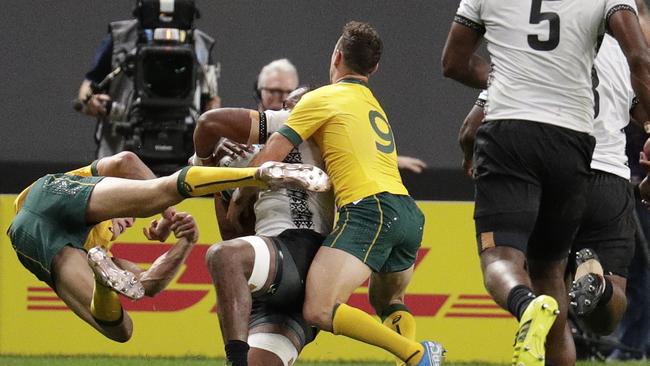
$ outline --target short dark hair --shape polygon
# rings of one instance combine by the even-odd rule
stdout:
[[[383,43],[375,29],[369,23],[354,21],[349,21],[343,28],[342,34],[337,48],[342,52],[345,63],[352,71],[364,75],[369,75],[373,69],[379,62],[383,48]]]

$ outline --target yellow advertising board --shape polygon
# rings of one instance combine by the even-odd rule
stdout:
[[[200,227],[200,239],[184,266],[168,288],[156,297],[135,302],[124,299],[122,303],[133,319],[135,329],[132,340],[122,345],[108,340],[75,316],[44,283],[40,282],[19,263],[5,233],[12,217],[13,195],[0,195],[0,343],[0,354],[87,354],[173,356],[199,355],[208,356],[223,356],[223,346],[218,327],[215,291],[204,264],[204,254],[211,244],[220,241],[211,199],[190,199],[177,207],[194,215]],[[474,361],[505,362],[510,359],[512,341],[516,327],[516,321],[492,301],[483,288],[475,242],[472,216],[473,204],[466,202],[418,202],[426,216],[426,225],[415,273],[405,301],[418,320],[418,339],[432,339],[442,342],[448,350],[448,361]],[[317,339],[303,351],[301,358],[308,360],[391,360],[392,356],[382,350],[342,337],[321,332]],[[166,243],[148,242],[141,232],[150,220],[138,219],[134,228],[126,232],[112,248],[113,254],[146,266],[173,244],[173,238]],[[371,312],[366,287],[362,287],[350,298],[350,304]]]

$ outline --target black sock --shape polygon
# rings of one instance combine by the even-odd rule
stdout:
[[[247,359],[248,351],[250,347],[246,342],[238,340],[228,340],[225,346],[225,350],[227,359],[231,364],[233,366],[247,366]]]
[[[609,278],[605,276],[604,275],[605,286],[604,291],[601,297],[597,306],[597,307],[606,306],[611,299],[613,295],[613,286]]]
[[[507,299],[507,307],[509,312],[513,315],[519,320],[520,320],[523,313],[532,300],[536,297],[535,296],[530,288],[524,285],[516,285],[509,293]]]

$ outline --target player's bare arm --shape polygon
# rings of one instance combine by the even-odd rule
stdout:
[[[211,160],[216,147],[222,138],[226,138],[239,143],[248,143],[251,141],[259,141],[259,112],[241,108],[221,108],[208,111],[199,117],[194,134],[194,143],[196,155],[198,159],[206,161]]]
[[[459,132],[459,143],[464,155],[462,166],[467,175],[472,176],[472,163],[474,143],[477,130],[483,121],[484,117],[484,108],[475,104],[465,118]]]
[[[650,50],[644,36],[635,13],[631,10],[618,10],[609,17],[608,24],[612,33],[617,40],[627,59],[630,67],[632,86],[636,93],[641,103],[646,110],[650,110]]]
[[[442,55],[442,68],[444,76],[458,81],[470,87],[483,89],[487,88],[487,82],[490,70],[490,65],[485,59],[474,53],[481,43],[482,38],[482,34],[473,29],[455,22],[453,22]]]
[[[650,133],[650,117],[643,106],[637,103],[630,112],[631,122],[635,124],[639,127],[643,129],[646,133]]]
[[[167,287],[171,281],[175,276],[191,251],[194,245],[198,241],[199,233],[198,228],[192,215],[185,212],[177,212],[170,219],[171,223],[170,228],[178,240],[174,246],[168,251],[156,259],[149,269],[143,270],[134,263],[121,258],[113,258],[113,260],[118,266],[135,274],[142,284],[145,290],[145,295],[151,297],[155,296]]]

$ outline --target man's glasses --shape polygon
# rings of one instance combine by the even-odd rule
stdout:
[[[283,96],[287,95],[293,91],[294,90],[286,90],[278,88],[267,88],[261,87],[260,90],[265,91],[273,95],[274,96]]]

